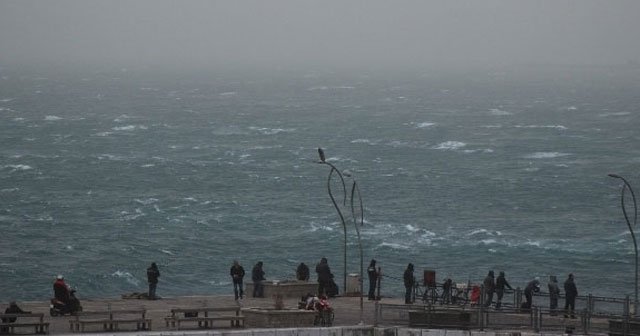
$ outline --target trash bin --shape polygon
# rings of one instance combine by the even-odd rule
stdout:
[[[356,273],[352,273],[347,275],[347,287],[344,294],[347,295],[355,295],[360,294],[360,275]]]

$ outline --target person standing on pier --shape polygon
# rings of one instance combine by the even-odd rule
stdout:
[[[266,274],[263,270],[263,262],[259,261],[252,269],[252,280],[254,285],[253,292],[253,297],[257,297],[261,298],[264,297],[264,285],[263,281],[266,280],[264,276]]]
[[[316,272],[318,276],[318,296],[327,295],[328,297],[328,291],[330,288],[332,282],[333,276],[329,267],[327,258],[323,257],[320,262],[316,266]]]
[[[577,288],[575,284],[573,275],[574,274],[570,273],[567,279],[564,283],[565,297],[565,313],[564,318],[570,317],[574,319],[576,318],[575,313],[575,300],[578,294]]]
[[[526,301],[523,305],[523,308],[527,309],[527,310],[532,308],[532,303],[533,293],[535,292],[539,292],[540,288],[540,282],[538,277],[536,277],[536,278],[528,283],[524,290]]]
[[[310,276],[310,272],[309,268],[305,263],[301,262],[298,266],[296,270],[296,279],[302,281],[308,281]]]
[[[368,300],[376,300],[375,292],[379,275],[379,274],[376,268],[376,259],[371,259],[370,264],[367,269],[368,276],[369,280],[369,285]]]
[[[157,299],[156,294],[156,290],[158,282],[158,278],[160,277],[160,273],[158,268],[155,262],[152,262],[151,266],[147,269],[147,274],[149,289],[148,294],[148,298],[152,300],[153,300]]]
[[[495,281],[494,274],[493,270],[490,270],[485,278],[483,283],[484,287],[486,300],[485,304],[485,308],[491,306],[496,286]]]
[[[411,263],[409,263],[405,271],[404,270],[403,278],[405,289],[405,304],[411,304],[413,300],[412,299],[412,294],[415,283],[414,270],[414,265]]]
[[[510,288],[508,289],[512,290],[512,288],[506,279],[505,274],[502,270],[499,274],[498,278],[496,280],[496,292],[497,296],[496,309],[500,309],[501,307],[502,299],[504,295],[505,287]]]
[[[234,292],[235,300],[243,299],[243,278],[245,274],[244,268],[241,266],[237,260],[234,260],[233,264],[230,270],[230,274],[233,280]]]
[[[550,302],[550,314],[551,316],[555,316],[557,315],[558,299],[560,294],[560,290],[558,284],[556,276],[550,276],[548,286]]]

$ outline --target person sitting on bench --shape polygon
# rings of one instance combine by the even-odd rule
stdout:
[[[5,311],[5,314],[29,314],[30,312],[23,311],[17,304],[15,301],[11,301]],[[7,318],[2,318],[2,322],[5,323],[13,323],[15,322],[17,318],[15,317],[11,317]],[[2,332],[4,333],[8,332],[8,327],[2,327]]]

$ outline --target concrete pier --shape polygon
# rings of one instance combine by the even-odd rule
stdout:
[[[274,328],[268,329],[260,328],[256,325],[242,329],[231,328],[227,323],[204,331],[196,326],[192,329],[175,331],[166,326],[164,318],[170,314],[171,309],[178,308],[211,307],[224,307],[239,305],[243,308],[255,307],[272,309],[275,301],[271,298],[246,298],[238,302],[234,301],[233,295],[219,296],[202,296],[168,297],[157,300],[108,298],[104,299],[88,299],[80,298],[84,311],[122,310],[129,309],[146,309],[148,318],[152,319],[152,327],[150,331],[99,332],[100,335],[198,335],[225,336],[464,336],[514,336],[541,335],[524,326],[517,327],[513,332],[505,330],[493,331],[456,330],[412,329],[408,327],[408,315],[407,324],[398,326],[382,325],[375,327],[375,301],[364,300],[363,313],[360,313],[360,297],[341,297],[330,299],[330,303],[336,313],[333,327],[291,328]],[[49,301],[17,302],[22,309],[36,313],[44,313],[46,322],[50,322],[50,334],[72,334],[69,329],[70,316],[56,317],[49,317]],[[297,307],[298,298],[284,298],[285,309]],[[386,304],[402,304],[402,299],[385,298],[382,302]],[[3,311],[6,307],[6,303],[0,305]],[[545,332],[544,335],[562,334]],[[580,330],[575,329],[574,334],[579,334]]]

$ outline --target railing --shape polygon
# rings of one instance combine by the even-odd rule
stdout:
[[[481,285],[481,294],[478,301],[471,305],[469,288],[461,295],[457,295],[454,301],[451,297],[443,299],[441,285],[436,288],[416,288],[414,304],[390,304],[378,302],[375,313],[375,320],[377,325],[406,325],[420,327],[432,325],[439,328],[472,329],[524,329],[538,331],[559,331],[563,333],[579,332],[584,333],[610,333],[618,335],[640,335],[640,320],[633,317],[631,301],[628,296],[624,298],[605,297],[589,295],[577,296],[575,304],[575,318],[565,317],[564,296],[558,296],[558,307],[552,311],[549,307],[549,293],[535,293],[533,299],[533,307],[529,309],[521,308],[521,304],[524,300],[523,290],[519,289],[505,291],[500,310],[495,308],[495,294],[492,306],[486,307],[484,291]],[[438,325],[432,321],[442,320],[449,321]],[[454,316],[460,317],[457,321]]]

